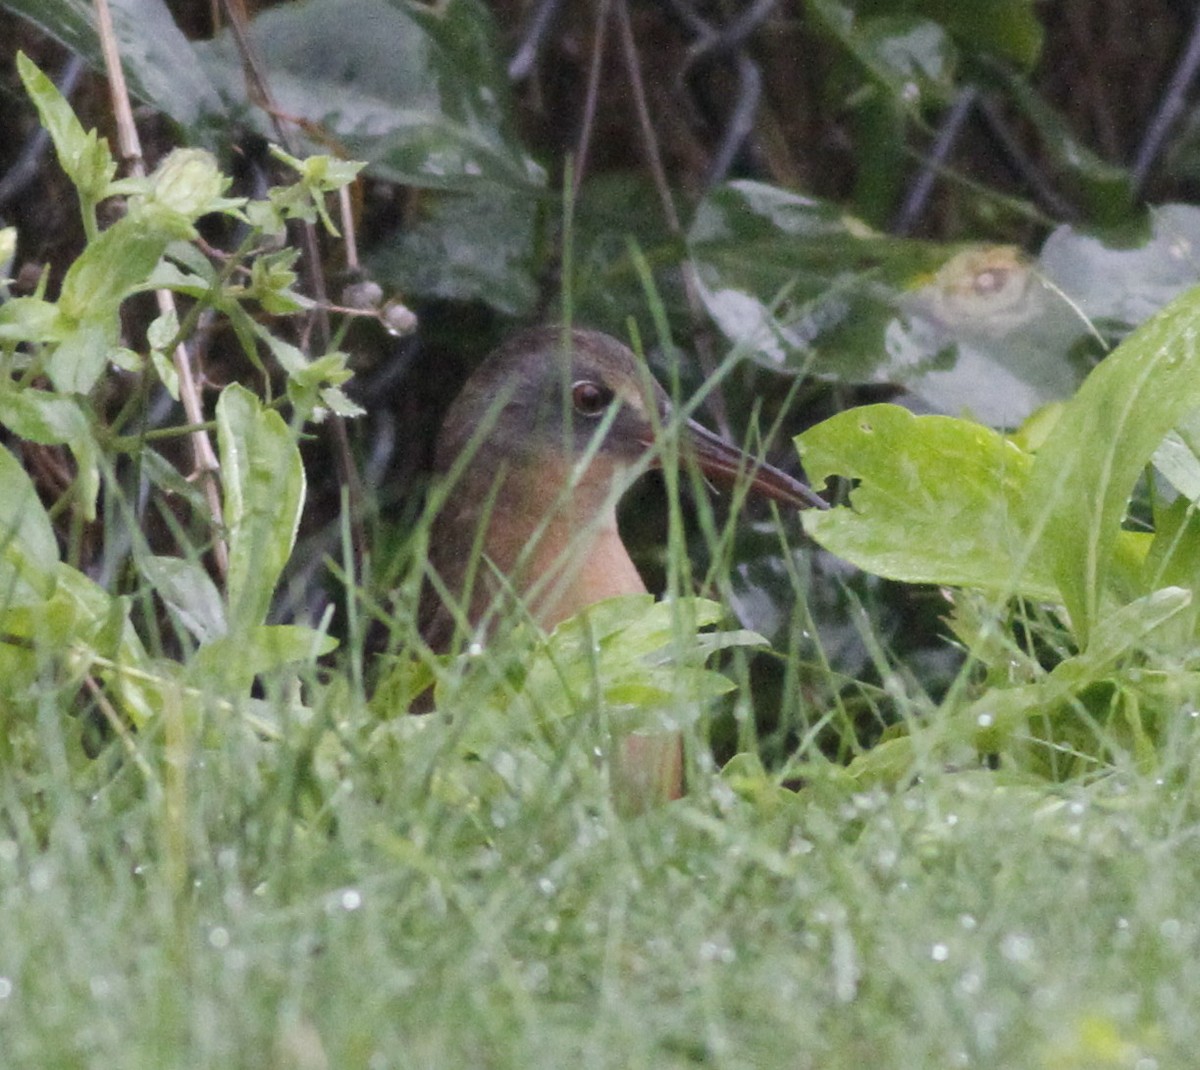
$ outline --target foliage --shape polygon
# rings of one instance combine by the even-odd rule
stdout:
[[[12,747],[48,689],[69,706],[72,691],[88,683],[109,715],[146,729],[166,704],[192,721],[208,703],[245,699],[255,676],[332,649],[331,638],[303,627],[266,625],[269,604],[294,542],[304,491],[304,473],[293,433],[280,415],[238,384],[229,385],[217,405],[225,526],[218,537],[229,545],[229,577],[223,593],[216,589],[197,558],[155,556],[144,539],[133,543],[131,564],[149,589],[156,589],[193,645],[185,665],[150,655],[135,626],[135,603],[128,595],[114,595],[59,558],[52,523],[25,471],[9,451],[0,452],[4,494],[3,607],[0,619],[6,665],[6,737]],[[124,454],[136,451],[154,473],[145,437],[106,421],[102,410],[86,398],[112,362],[129,371],[144,371],[143,358],[119,346],[121,308],[130,297],[154,285],[198,298],[182,325],[172,311],[164,312],[148,332],[159,358],[149,366],[166,371],[172,351],[186,340],[204,307],[220,309],[239,326],[255,364],[260,332],[245,303],[298,305],[292,271],[254,274],[259,285],[230,284],[245,268],[238,258],[217,267],[181,243],[196,236],[196,221],[214,213],[259,222],[245,243],[246,255],[290,218],[305,217],[317,199],[352,177],[352,168],[320,174],[310,164],[296,184],[257,204],[222,196],[227,182],[208,153],[198,149],[177,149],[144,179],[111,180],[115,169],[106,142],[84,131],[58,92],[27,58],[20,56],[21,74],[50,131],[59,160],[78,188],[89,244],[66,273],[57,301],[40,294],[0,304],[6,374],[2,382],[4,422],[13,433],[42,446],[66,445],[75,460],[76,476],[69,496],[58,502],[90,521],[102,491],[121,493],[114,474]],[[284,368],[296,407],[314,414],[316,401],[344,405],[337,383],[345,380],[344,355],[332,354],[318,362],[319,374],[305,360]],[[114,195],[126,198],[123,217],[102,231],[96,226],[96,206]]]

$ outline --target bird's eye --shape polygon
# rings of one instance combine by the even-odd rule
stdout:
[[[583,416],[594,417],[601,415],[612,401],[614,396],[612,391],[606,387],[591,381],[583,380],[572,385],[572,402],[576,412]]]

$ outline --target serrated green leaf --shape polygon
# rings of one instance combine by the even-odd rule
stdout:
[[[1059,597],[1048,561],[1032,553],[1033,541],[1024,525],[1024,510],[1033,460],[1009,441],[983,425],[948,417],[916,416],[899,406],[875,405],[847,411],[812,428],[796,439],[808,474],[815,483],[836,475],[854,481],[849,506],[804,514],[805,530],[825,548],[869,571],[902,581],[978,587],[999,594],[1021,594],[1052,601]]]

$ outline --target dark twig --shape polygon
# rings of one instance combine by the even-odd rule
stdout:
[[[671,233],[682,239],[684,232],[672,195],[647,102],[640,61],[633,32],[627,0],[616,0],[616,18],[639,126],[643,139],[647,162]],[[694,324],[699,325],[704,317],[696,270],[691,260],[687,258],[681,266],[683,285]],[[723,395],[718,389],[711,394],[710,407],[720,432],[729,438],[730,427]],[[715,362],[699,338],[696,349],[701,369],[707,379],[715,372]]]
[[[687,20],[693,26],[698,24],[703,27],[698,33],[698,38],[689,51],[689,62],[696,62],[703,58],[725,54],[740,50],[745,42],[772,13],[779,0],[755,0],[747,8],[722,27],[716,27],[691,11]],[[673,0],[672,6],[678,13],[687,7],[686,0]]]
[[[1183,111],[1186,97],[1200,67],[1200,13],[1198,13],[1186,49],[1174,72],[1136,155],[1132,170],[1132,182],[1134,193],[1140,190],[1159,155],[1170,131]]]
[[[586,169],[587,159],[590,146],[599,92],[599,88],[610,13],[610,0],[598,0],[596,21],[584,108],[573,171],[573,195],[576,202]]]
[[[762,92],[762,78],[758,67],[744,51],[737,51],[735,58],[738,81],[738,92],[723,133],[706,176],[706,187],[711,188],[726,178],[737,156],[753,131]]]
[[[1054,189],[1035,162],[1031,160],[1012,133],[998,109],[985,97],[980,97],[977,102],[980,113],[984,118],[990,131],[1022,180],[1031,188],[1038,199],[1056,219],[1065,220],[1078,218],[1078,211]]]
[[[752,133],[761,97],[762,77],[757,65],[742,47],[748,38],[773,11],[778,0],[756,0],[724,26],[717,26],[701,15],[688,0],[670,0],[670,6],[677,17],[696,38],[689,47],[687,59],[679,75],[681,83],[692,66],[732,53],[738,84],[737,94],[726,121],[706,177],[706,187],[712,187],[727,176],[738,154]]]
[[[960,89],[940,127],[928,155],[897,214],[892,230],[898,237],[910,234],[925,210],[938,175],[963,129],[978,96],[978,91],[975,86],[967,85]]]
[[[526,28],[521,41],[506,71],[511,81],[519,81],[528,76],[536,61],[546,35],[552,26],[563,4],[563,0],[540,0]]]

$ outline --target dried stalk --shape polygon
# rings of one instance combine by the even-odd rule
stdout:
[[[117,128],[118,150],[130,173],[136,177],[145,177],[146,170],[116,41],[108,0],[95,0],[98,33],[110,88]],[[200,479],[211,514],[213,533],[213,557],[219,575],[224,578],[228,571],[228,548],[224,537],[221,498],[218,477],[219,463],[207,432],[201,429],[188,434],[193,456],[194,478]],[[186,347],[181,341],[175,348],[173,360],[179,381],[180,398],[189,424],[200,425],[205,422],[199,391]],[[156,299],[161,314],[175,313],[174,295],[169,289],[156,290]]]

